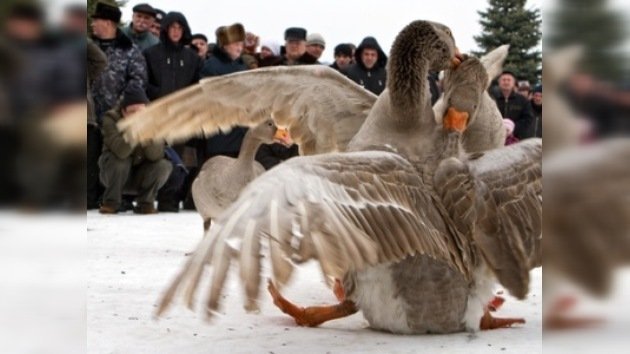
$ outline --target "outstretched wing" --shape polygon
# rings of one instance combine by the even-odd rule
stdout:
[[[630,263],[630,163],[630,138],[612,140],[582,147],[574,147],[545,158],[544,163],[545,188],[544,195],[546,202],[543,224],[545,236],[543,243],[545,252],[545,266],[553,267],[556,271],[572,280],[594,294],[603,295],[609,291],[614,268]]]
[[[271,116],[280,125],[287,126],[292,137],[299,145],[303,154],[343,151],[350,140],[359,129],[377,97],[328,66],[310,66],[270,67],[205,79],[198,84],[181,90],[155,101],[144,110],[120,122],[119,126],[129,141],[136,143],[145,143],[152,140],[182,141],[194,136],[210,135],[237,125],[254,126]]]
[[[529,282],[529,269],[541,265],[542,249],[541,245],[542,229],[542,139],[529,139],[517,144],[479,154],[471,154],[467,163],[472,174],[478,182],[478,195],[482,201],[476,229],[473,236],[486,262],[496,275],[499,281],[516,297],[524,298],[528,292]]]
[[[376,263],[396,261],[417,253],[425,254],[448,263],[467,276],[469,267],[464,264],[460,240],[454,240],[444,224],[443,215],[435,206],[435,196],[423,183],[418,171],[403,158],[395,153],[373,151],[311,156],[292,159],[262,175],[248,186],[241,196],[217,221],[164,296],[158,312],[162,312],[178,293],[183,293],[190,307],[205,267],[210,263],[213,272],[206,309],[208,315],[218,308],[220,296],[232,257],[238,254],[241,279],[245,286],[248,309],[255,309],[261,280],[261,248],[268,247],[273,278],[278,285],[286,284],[296,264],[311,259],[317,259],[324,274],[329,277],[340,278],[348,271],[359,270]],[[263,235],[268,242],[262,244]]]

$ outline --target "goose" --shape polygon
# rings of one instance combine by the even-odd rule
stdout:
[[[216,217],[237,198],[242,189],[250,182],[265,171],[264,167],[255,160],[256,152],[260,145],[265,143],[269,144],[275,141],[286,143],[287,136],[286,132],[277,128],[273,120],[269,119],[256,127],[248,131],[244,138],[238,158],[233,158],[225,156],[216,156],[205,162],[192,185],[192,194],[195,205],[204,222],[204,231],[208,230],[212,218]]]
[[[296,157],[263,174],[248,185],[237,200],[217,218],[215,224],[165,292],[158,306],[157,315],[161,315],[176,298],[183,297],[191,308],[195,307],[197,291],[206,267],[211,267],[211,281],[204,307],[206,315],[210,317],[219,309],[222,291],[233,258],[237,258],[240,278],[245,290],[245,310],[257,311],[260,292],[262,260],[267,258],[271,264],[271,279],[268,288],[277,306],[301,325],[314,326],[361,311],[372,328],[397,333],[441,333],[505,327],[524,320],[494,318],[486,310],[486,304],[493,296],[492,287],[497,280],[513,295],[522,299],[527,293],[534,241],[540,234],[541,206],[540,202],[542,141],[536,139],[482,153],[466,154],[461,147],[461,137],[466,128],[468,114],[449,108],[441,126],[437,125],[431,105],[426,77],[428,70],[441,70],[462,61],[449,28],[441,24],[427,21],[413,21],[398,34],[392,47],[388,69],[388,87],[378,98],[360,129],[347,145],[347,152]],[[295,266],[311,259],[317,260],[326,280],[341,279],[344,297],[336,305],[304,308],[291,303],[280,294],[281,287],[289,281]]]

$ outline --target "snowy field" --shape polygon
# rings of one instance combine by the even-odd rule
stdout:
[[[541,305],[541,269],[533,270],[531,292],[527,301],[521,302],[509,297],[496,316],[510,317],[523,316],[528,323],[512,328],[485,332],[424,336],[406,336],[377,332],[370,329],[360,313],[346,318],[328,322],[317,328],[301,328],[274,306],[267,292],[262,295],[261,314],[247,314],[242,307],[242,292],[235,273],[228,279],[222,311],[225,315],[206,323],[200,314],[192,312],[180,304],[172,308],[159,321],[152,317],[160,294],[185,259],[185,253],[193,250],[202,235],[202,220],[195,212],[165,213],[143,216],[128,213],[105,217],[94,210],[87,213],[88,270],[87,297],[87,352],[92,353],[350,353],[491,353],[495,352],[538,353],[542,351]],[[333,292],[326,287],[316,263],[309,263],[296,272],[290,285],[283,290],[285,297],[301,305],[334,304]]]

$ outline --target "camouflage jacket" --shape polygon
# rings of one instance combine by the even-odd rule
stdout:
[[[100,118],[107,111],[115,106],[127,86],[136,86],[145,91],[147,79],[147,72],[145,60],[139,49],[134,45],[130,39],[119,30],[117,30],[116,38],[108,45],[103,41],[93,37],[94,42],[104,51],[107,57],[107,67],[93,83],[91,88],[96,116]]]

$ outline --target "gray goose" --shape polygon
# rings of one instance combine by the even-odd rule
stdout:
[[[265,172],[264,167],[254,159],[258,148],[263,144],[269,144],[275,141],[285,144],[285,132],[277,128],[274,121],[270,119],[247,131],[244,138],[238,158],[233,158],[225,156],[216,156],[205,162],[192,185],[192,194],[196,208],[204,222],[204,231],[208,230],[212,218],[219,216],[230,204],[236,200],[244,187],[258,176]]]
[[[536,195],[541,188],[541,141],[535,139],[490,152],[467,155],[461,150],[460,141],[468,117],[458,114],[448,114],[442,126],[435,123],[425,78],[428,70],[440,70],[449,66],[456,53],[453,37],[446,26],[425,21],[414,21],[401,31],[392,48],[388,70],[388,87],[379,97],[364,124],[348,146],[352,152],[327,154],[294,158],[258,177],[220,217],[164,294],[157,311],[159,316],[177,296],[183,296],[192,309],[204,269],[210,265],[212,277],[204,309],[209,317],[219,308],[222,290],[233,256],[238,259],[240,277],[245,289],[245,309],[256,310],[261,284],[261,251],[268,248],[273,281],[269,287],[276,304],[300,324],[312,326],[361,311],[373,328],[398,333],[441,333],[507,326],[521,321],[517,319],[494,319],[484,312],[484,306],[493,296],[491,287],[497,278],[515,297],[523,298],[527,295],[532,239],[540,235],[541,204]],[[296,264],[315,258],[327,279],[342,279],[345,295],[339,304],[328,307],[299,308],[282,297],[277,289],[288,281]]]

